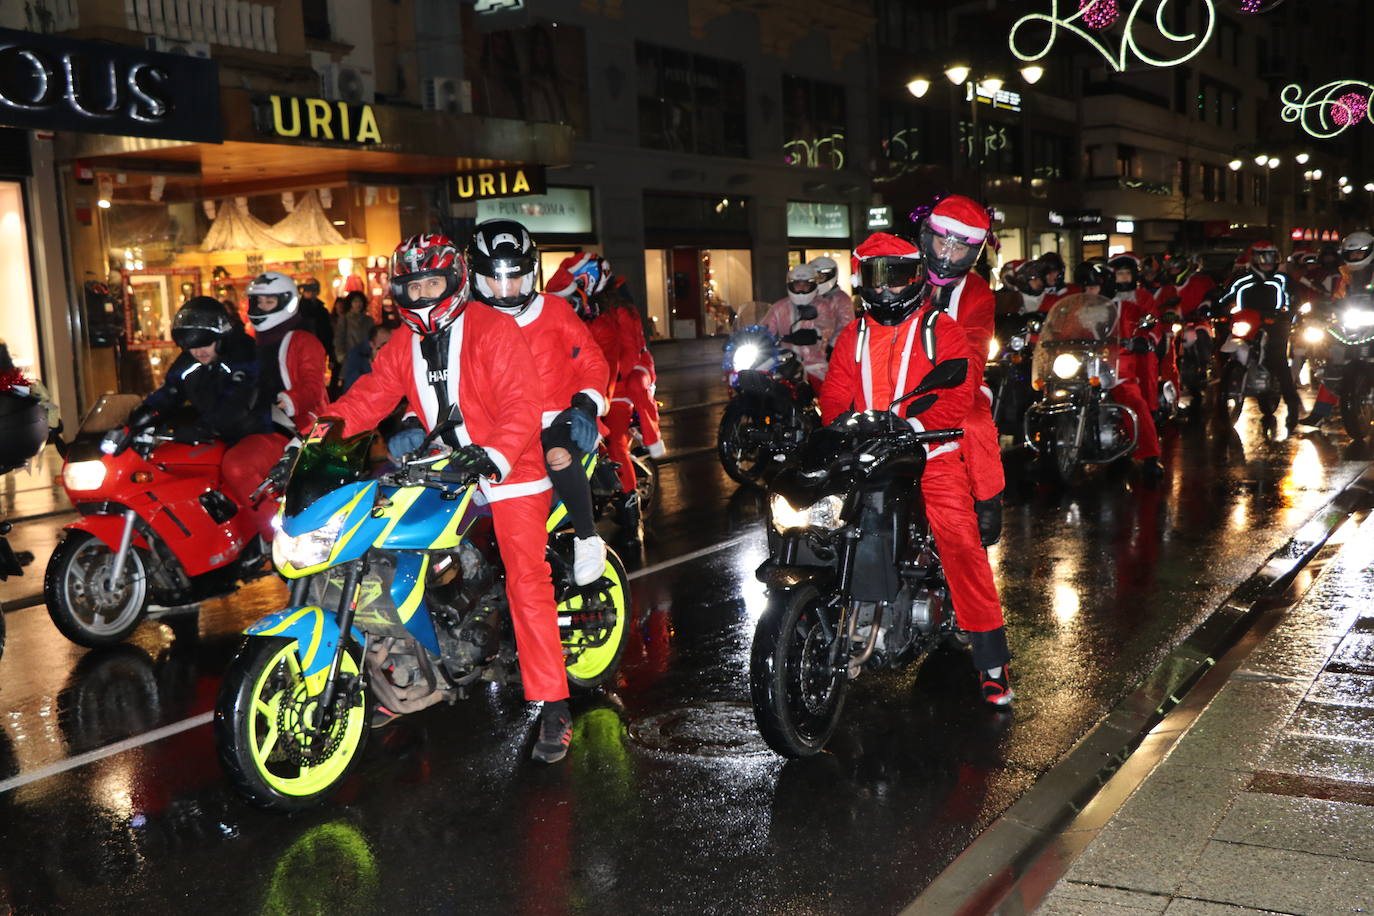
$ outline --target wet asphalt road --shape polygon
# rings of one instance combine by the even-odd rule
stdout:
[[[124,646],[88,653],[63,641],[39,607],[8,614],[9,640],[0,668],[0,781],[0,859],[0,912],[252,912],[647,913],[891,913],[900,909],[1133,686],[1242,579],[1366,463],[1337,437],[1263,438],[1256,417],[1245,415],[1235,436],[1198,423],[1168,433],[1165,484],[1146,488],[1131,470],[1101,470],[1072,492],[1058,492],[1024,479],[1024,456],[1010,451],[1007,530],[992,554],[1008,618],[1019,704],[1011,716],[983,709],[965,656],[939,653],[917,671],[860,678],[830,755],[786,764],[767,750],[752,728],[746,673],[749,638],[764,595],[750,573],[764,557],[759,498],[730,484],[710,451],[724,390],[713,368],[664,371],[659,396],[669,405],[664,436],[679,459],[663,465],[662,500],[635,566],[634,599],[639,617],[617,690],[577,707],[573,747],[565,763],[549,769],[527,762],[534,713],[510,690],[483,690],[466,702],[432,709],[372,735],[360,766],[339,796],[314,811],[288,817],[255,811],[236,799],[220,775],[209,726],[200,724],[117,753],[105,753],[113,743],[207,714],[242,627],[280,603],[285,589],[266,580],[190,614],[149,622]],[[6,603],[37,588],[43,561],[24,578],[1,586]],[[62,516],[20,526],[37,554]],[[44,769],[87,753],[99,759],[42,779]],[[730,538],[732,546],[673,563]]]

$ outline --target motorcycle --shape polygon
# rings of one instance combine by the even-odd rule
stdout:
[[[1189,411],[1201,408],[1212,368],[1212,351],[1215,332],[1211,321],[1206,312],[1200,309],[1190,315],[1178,317],[1173,322],[1173,340],[1181,387],[1189,396]]]
[[[68,525],[46,568],[43,593],[51,619],[64,636],[82,646],[93,648],[122,641],[143,621],[151,606],[178,607],[235,591],[243,583],[271,573],[265,551],[245,549],[258,542],[256,522],[222,490],[221,466],[226,444],[200,438],[193,423],[180,427],[173,421],[129,432],[114,454],[104,454],[100,447],[103,433],[123,428],[142,400],[134,395],[104,395],[91,411],[65,456],[61,482],[80,518]]]
[[[1325,331],[1329,338],[1324,369],[1324,381],[1328,388],[1338,395],[1343,425],[1351,438],[1362,443],[1374,435],[1374,298],[1365,292],[1342,299],[1331,311]]]
[[[895,401],[892,409],[847,415],[809,437],[795,463],[777,474],[769,490],[769,558],[756,571],[767,590],[767,605],[754,631],[750,662],[750,691],[755,720],[768,746],[785,757],[806,757],[820,752],[835,732],[848,688],[863,670],[903,669],[957,632],[940,560],[918,494],[926,456],[923,446],[962,437],[961,428],[918,432],[894,410],[909,399],[914,414],[935,402],[934,390],[960,385],[968,370],[968,359],[954,359],[935,366],[917,388]]]
[[[49,431],[46,409],[37,398],[28,393],[27,388],[0,390],[0,474],[8,473],[22,466],[42,449]],[[0,520],[0,582],[7,581],[9,577],[22,575],[24,567],[33,559],[32,554],[14,551],[7,538],[12,526],[8,522]],[[5,627],[3,611],[0,607],[0,656],[4,655]]]
[[[1219,350],[1226,357],[1221,370],[1220,390],[1222,406],[1230,423],[1234,424],[1239,418],[1247,398],[1255,397],[1261,409],[1264,424],[1274,423],[1274,414],[1281,400],[1279,385],[1262,361],[1267,342],[1269,330],[1275,319],[1262,317],[1257,310],[1234,308],[1230,315],[1229,337]]]
[[[227,669],[216,704],[215,733],[221,762],[233,785],[252,802],[271,809],[292,810],[315,804],[345,779],[363,748],[374,700],[396,714],[416,713],[441,701],[455,702],[479,681],[502,683],[518,680],[515,644],[489,508],[474,474],[447,467],[447,456],[429,455],[429,446],[463,421],[455,407],[395,472],[370,479],[366,460],[375,432],[342,438],[338,421],[320,420],[295,459],[279,514],[272,558],[279,573],[290,582],[289,606],[246,628],[247,639]],[[593,690],[614,678],[625,647],[630,616],[627,577],[619,558],[608,548],[604,577],[582,588],[572,581],[572,535],[562,503],[554,506],[548,522],[550,559],[568,681],[574,690]],[[595,461],[589,455],[583,465],[590,474]]]
[[[1108,394],[1120,379],[1119,362],[1122,341],[1119,337],[1120,304],[1097,295],[1073,294],[1057,302],[1045,318],[1032,368],[1035,386],[1044,396],[1026,412],[1023,432],[1026,443],[1062,485],[1070,484],[1082,465],[1110,463],[1130,454],[1136,445],[1137,419],[1133,410],[1110,400]]]
[[[718,427],[717,450],[723,467],[729,477],[742,485],[758,486],[764,475],[792,455],[820,423],[815,393],[795,352],[779,345],[809,346],[819,342],[819,332],[808,328],[795,330],[778,340],[764,326],[749,325],[733,333],[726,346],[725,369],[731,397]],[[815,316],[814,306],[799,306],[802,319]]]
[[[1041,325],[1041,315],[1009,315],[998,319],[998,332],[989,349],[989,361],[985,371],[985,384],[993,393],[992,414],[999,433],[1015,435],[1022,429],[1024,414],[1039,395],[1032,385],[1031,368],[1036,343]]]

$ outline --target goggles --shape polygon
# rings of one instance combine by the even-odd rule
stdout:
[[[918,281],[923,276],[924,266],[920,260],[914,258],[891,256],[870,257],[859,262],[860,286],[872,289],[903,289]]]

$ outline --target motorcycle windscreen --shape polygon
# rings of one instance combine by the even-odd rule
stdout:
[[[285,512],[287,516],[294,516],[323,496],[347,484],[365,478],[367,474],[369,452],[377,435],[374,430],[346,438],[341,435],[342,424],[333,424],[322,439],[308,441],[302,445],[287,486],[285,496]]]
[[[1088,361],[1095,358],[1103,369],[1110,370],[1114,378],[1119,354],[1118,327],[1121,315],[1120,304],[1104,297],[1085,293],[1078,293],[1066,297],[1055,304],[1047,314],[1040,332],[1033,361],[1033,379],[1049,381],[1056,379],[1066,381],[1074,376],[1067,371],[1072,365],[1071,360],[1062,358],[1067,355],[1078,362],[1080,373]]]

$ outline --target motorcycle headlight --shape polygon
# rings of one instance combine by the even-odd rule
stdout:
[[[1251,332],[1252,326],[1249,322],[1241,321],[1233,323],[1231,330],[1233,336],[1240,337],[1245,337]]]
[[[1303,329],[1302,337],[1303,341],[1310,344],[1316,344],[1321,342],[1325,336],[1325,331],[1318,327],[1308,326]]]
[[[1021,351],[1026,347],[1027,343],[1025,336],[1021,335],[1018,335],[1011,338],[1008,346],[1014,351]]]
[[[295,569],[305,569],[321,565],[327,561],[341,531],[348,514],[347,510],[341,510],[329,519],[323,526],[293,537],[278,529],[273,541],[273,562],[276,567],[290,566]]]
[[[1172,333],[1176,334],[1180,333],[1183,329],[1183,325],[1180,323],[1174,323],[1172,326]]]
[[[732,366],[735,372],[739,372],[752,368],[758,359],[761,350],[756,344],[743,344],[734,351],[732,358]]]
[[[106,468],[103,460],[89,460],[68,464],[61,473],[68,488],[72,490],[85,491],[98,489],[102,485],[106,475]]]
[[[995,358],[1001,350],[1001,343],[995,336],[989,340],[988,354],[988,358],[991,359]]]
[[[1053,374],[1062,379],[1069,379],[1076,375],[1082,366],[1082,362],[1072,354],[1062,353],[1056,357],[1052,365]]]
[[[1302,314],[1309,314],[1312,309],[1312,303],[1309,301],[1302,303],[1299,308],[1299,312]]]
[[[1350,329],[1362,329],[1374,325],[1374,311],[1351,308],[1344,311],[1341,316],[1341,324]]]
[[[781,534],[793,529],[812,527],[827,530],[839,529],[844,523],[841,517],[843,498],[838,495],[827,496],[809,506],[795,508],[781,495],[775,494],[771,497],[770,504],[773,527]]]

